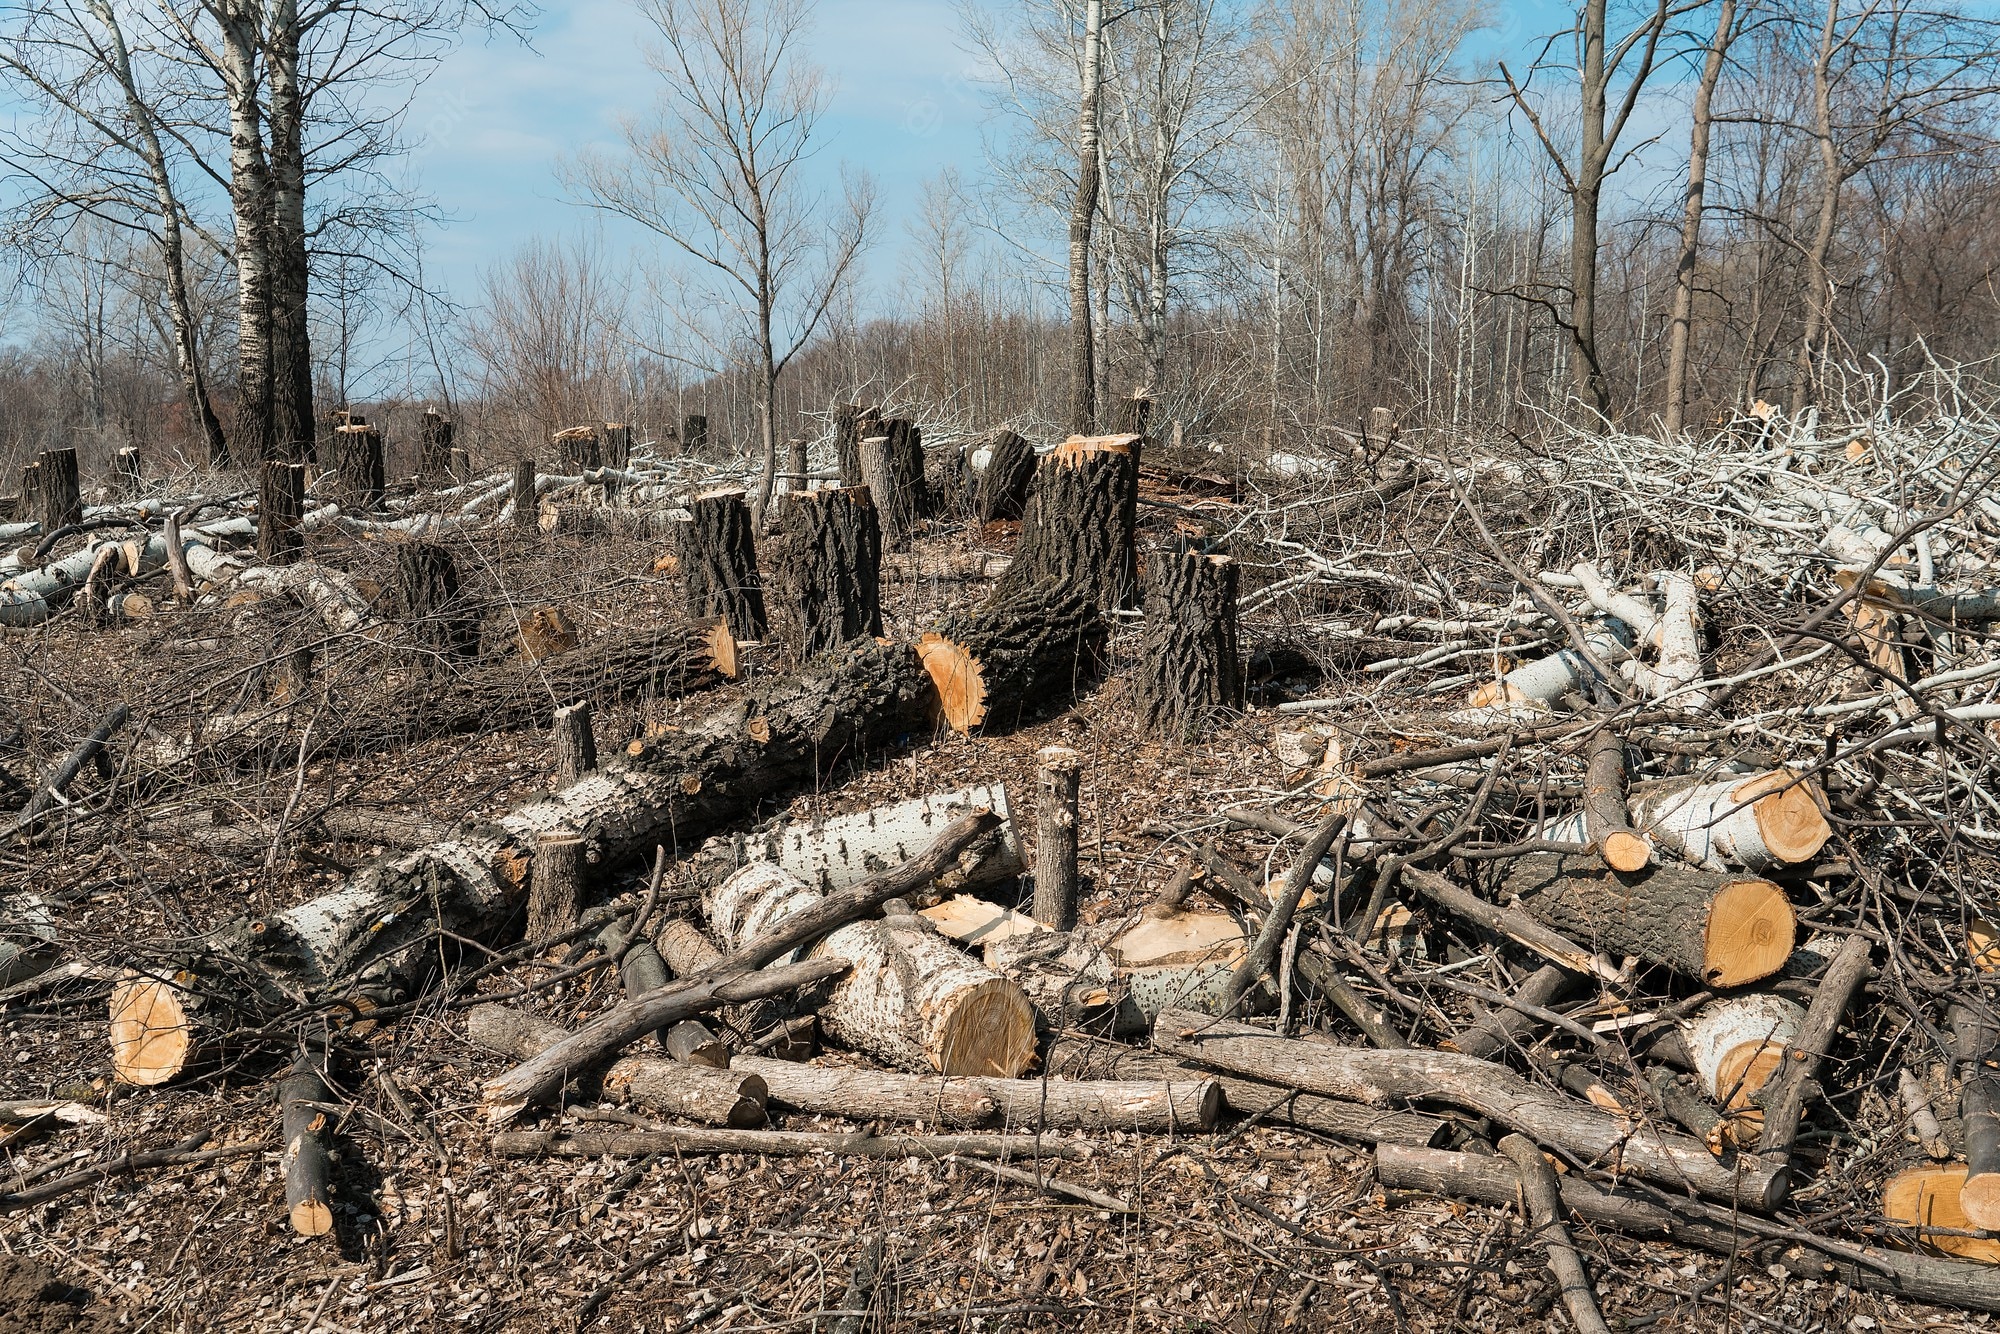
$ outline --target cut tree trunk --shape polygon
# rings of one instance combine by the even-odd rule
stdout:
[[[1053,745],[1037,751],[1037,827],[1033,914],[1036,920],[1056,931],[1068,931],[1075,927],[1078,891],[1079,792],[1082,758],[1075,750]]]
[[[787,508],[783,586],[797,631],[796,647],[804,660],[858,637],[882,635],[880,588],[882,533],[868,487],[799,491]]]
[[[859,443],[862,439],[884,434],[878,411],[858,405],[844,405],[836,410],[834,439],[837,468],[841,487],[854,487],[866,484],[861,465]]]
[[[325,1105],[330,1101],[330,1093],[325,1080],[325,1053],[308,1048],[299,1056],[279,1086],[284,1147],[282,1154],[288,1222],[295,1233],[311,1237],[326,1235],[334,1227],[328,1185],[331,1130]]]
[[[341,425],[332,432],[331,451],[341,499],[350,507],[362,510],[373,510],[380,504],[386,483],[383,441],[379,430],[369,425]]]
[[[1967,1165],[1961,1196],[1962,1208],[1975,1227],[1988,1230],[2000,1229],[2000,1072],[2000,1031],[1984,1012],[1969,1005],[1954,1003],[1948,1011],[1962,1078],[1959,1103],[1961,1133]]]
[[[426,408],[420,420],[418,470],[420,475],[429,476],[447,472],[450,466],[456,424],[432,408]]]
[[[1680,1025],[1682,1040],[1703,1093],[1725,1112],[1721,1130],[1734,1143],[1748,1145],[1756,1140],[1764,1115],[1754,1101],[1782,1065],[1805,1017],[1804,1009],[1786,998],[1766,993],[1751,993],[1714,1000]]]
[[[603,466],[600,440],[595,426],[581,425],[556,431],[550,439],[556,453],[558,467],[563,474],[575,475]]]
[[[1625,796],[1627,770],[1624,743],[1608,726],[1592,737],[1586,777],[1583,811],[1586,840],[1613,871],[1632,873],[1642,870],[1652,859],[1651,840],[1631,827]]]
[[[1145,436],[1149,417],[1153,404],[1151,397],[1142,389],[1119,401],[1114,411],[1112,430],[1121,435]]]
[[[689,614],[699,622],[713,625],[719,618],[738,643],[764,640],[768,634],[763,592],[756,559],[754,526],[742,491],[724,489],[702,495],[687,503],[690,519],[681,527],[677,547]]]
[[[906,550],[920,525],[919,496],[912,491],[902,471],[898,442],[888,435],[876,435],[859,441],[857,447],[861,474],[879,517],[882,545],[889,550]]]
[[[1243,709],[1245,687],[1238,641],[1236,599],[1238,566],[1226,556],[1157,552],[1149,558],[1152,576],[1146,599],[1145,631],[1134,678],[1134,705],[1143,724],[1157,734],[1182,742],[1197,741],[1222,716]]]
[[[581,909],[582,895],[583,837],[572,830],[549,830],[539,834],[533,858],[526,938],[532,943],[546,945],[575,928]]]
[[[917,651],[936,688],[937,719],[964,736],[981,727],[1011,728],[1027,717],[1071,700],[1101,671],[1105,625],[1085,590],[1072,586],[1004,583],[979,612],[952,617],[918,640]]]
[[[1036,471],[1036,451],[1027,440],[1013,431],[1004,429],[994,433],[982,447],[986,454],[985,466],[978,470],[978,480],[973,499],[973,517],[981,525],[1021,518]]]
[[[626,423],[605,423],[602,429],[602,457],[604,467],[625,468],[630,463],[631,427]]]
[[[1035,483],[1024,509],[1019,545],[1001,590],[1017,592],[1038,585],[1072,585],[1081,588],[1094,606],[1110,611],[1132,607],[1137,593],[1135,537],[1140,440],[1133,436],[1076,437],[1039,459]]]
[[[876,1135],[865,1130],[850,1132],[815,1132],[719,1129],[698,1127],[664,1127],[656,1129],[598,1133],[518,1131],[496,1133],[489,1144],[493,1152],[504,1157],[573,1156],[580,1157],[718,1154],[778,1157],[828,1154],[877,1158],[909,1158],[929,1162],[951,1157],[1015,1160],[1033,1158],[1080,1159],[1088,1155],[1085,1145],[1031,1135]]]
[[[40,508],[30,516],[40,521],[45,538],[61,529],[82,522],[83,513],[77,455],[75,449],[67,447],[43,451],[38,457],[36,503]]]
[[[598,766],[591,707],[588,702],[580,702],[559,708],[555,711],[553,728],[554,778],[557,787],[566,787]]]
[[[460,596],[460,582],[456,562],[448,547],[431,542],[407,542],[396,547],[396,581],[399,610],[406,623],[404,629],[408,641],[426,651],[430,666],[442,661],[476,658],[479,650],[480,625],[477,610]]]
[[[1034,1008],[1016,984],[989,971],[942,939],[931,924],[915,916],[900,915],[842,926],[812,947],[811,958],[847,958],[853,969],[835,984],[817,1008],[822,1030],[845,1045],[903,1069],[955,1075],[1017,1076],[1033,1061],[1036,1046]],[[823,897],[803,881],[768,862],[747,866],[707,896],[710,927],[727,949],[739,949],[772,926],[813,906]]]
[[[257,554],[265,565],[287,565],[298,559],[303,546],[300,524],[303,518],[306,475],[305,465],[266,460],[261,464],[258,500]]]
[[[139,449],[135,446],[125,446],[114,453],[112,464],[112,488],[115,494],[123,496],[136,496],[142,492],[144,485],[142,459]]]
[[[544,533],[571,536],[611,535],[646,538],[673,537],[685,523],[675,518],[671,510],[640,508],[582,502],[565,503],[549,500],[541,503],[536,512],[535,525]]]
[[[1495,898],[1517,897],[1525,910],[1567,936],[1616,956],[1629,955],[1667,967],[1715,987],[1737,987],[1773,975],[1790,956],[1796,939],[1796,916],[1782,889],[1768,881],[1723,875],[1679,864],[1664,864],[1630,876],[1611,872],[1594,856],[1538,854],[1515,859],[1498,870]]]
[[[1758,775],[1635,795],[1630,802],[1633,825],[1693,863],[1718,871],[1735,866],[1755,871],[1806,861],[1817,855],[1832,833],[1822,811],[1824,800],[1816,784],[1782,769]]]
[[[539,519],[537,499],[537,468],[535,458],[527,457],[516,461],[513,471],[509,503],[512,509],[513,526],[518,531],[533,532]]]

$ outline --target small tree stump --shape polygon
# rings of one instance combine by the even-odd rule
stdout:
[[[1236,602],[1238,566],[1226,556],[1158,552],[1149,558],[1152,576],[1146,599],[1145,628],[1134,685],[1135,706],[1146,728],[1160,735],[1183,741],[1194,741],[1223,713],[1240,711],[1244,703],[1244,679],[1239,651]]]
[[[462,483],[473,478],[473,466],[468,449],[454,445],[449,452],[448,474],[453,481]]]
[[[418,470],[421,475],[429,476],[449,471],[455,428],[453,422],[432,408],[427,407],[420,421]]]
[[[17,517],[24,522],[40,522],[42,515],[41,488],[41,468],[39,461],[25,464],[22,471],[21,493],[16,508]]]
[[[811,490],[810,466],[807,441],[801,438],[794,438],[786,441],[786,478],[788,491],[795,494]]]
[[[65,447],[43,451],[39,456],[38,489],[39,514],[33,515],[41,522],[43,537],[82,521],[83,514],[77,456],[73,448]]]
[[[604,423],[601,435],[602,444],[601,453],[603,465],[618,468],[625,468],[630,460],[631,428],[627,423]]]
[[[1003,429],[993,435],[985,446],[989,456],[979,477],[973,501],[973,516],[981,525],[1020,518],[1036,473],[1036,454],[1031,444],[1014,431]]]
[[[112,474],[113,489],[118,494],[126,496],[137,495],[143,488],[142,462],[140,452],[136,446],[127,446],[118,450],[113,457]]]
[[[510,500],[512,507],[512,524],[517,531],[535,531],[538,521],[537,484],[537,465],[532,457],[518,459],[514,466]]]
[[[383,440],[379,430],[364,424],[347,424],[334,427],[330,448],[339,495],[343,501],[357,508],[371,510],[380,504],[385,487],[385,468]]]
[[[538,838],[533,858],[526,939],[537,945],[546,944],[577,926],[581,909],[584,838],[579,832],[569,829],[544,831]]]
[[[555,780],[557,788],[566,788],[584,774],[598,768],[591,709],[588,702],[580,702],[557,709],[554,716],[553,739],[555,762]]]
[[[1136,554],[1134,544],[1140,440],[1135,436],[1073,437],[1038,463],[1035,483],[1024,508],[1019,546],[1002,587],[1016,589],[1043,583],[1075,584],[1086,591],[1095,606],[1108,610],[1130,608],[1136,597]]]
[[[257,549],[260,560],[267,564],[282,565],[294,562],[304,546],[300,526],[303,517],[306,465],[266,459],[261,465],[259,485]]]
[[[561,473],[573,475],[602,466],[601,445],[596,426],[576,426],[557,431],[552,437]]]
[[[684,456],[692,457],[700,454],[707,446],[709,420],[707,416],[702,414],[688,414],[684,420],[681,442],[681,451]]]
[[[842,487],[866,485],[860,462],[859,443],[862,439],[884,434],[879,414],[875,409],[849,404],[836,409],[834,437],[839,482]]]
[[[724,490],[704,494],[687,503],[690,519],[679,527],[678,553],[690,617],[706,624],[720,619],[737,642],[760,641],[768,637],[766,611],[756,557],[753,525],[743,491]]]
[[[813,657],[859,636],[880,636],[883,631],[879,585],[882,541],[877,515],[868,486],[801,492],[795,497],[787,526],[784,587],[797,630],[795,645],[802,659]]]
[[[436,543],[411,542],[397,547],[396,577],[401,612],[408,622],[407,633],[412,641],[444,659],[460,659],[477,656],[480,631],[478,614],[459,597],[459,575],[450,550]]]
[[[1076,924],[1079,831],[1078,802],[1082,756],[1067,747],[1051,746],[1037,751],[1037,835],[1035,848],[1033,917],[1055,931],[1070,931]]]
[[[1118,403],[1114,416],[1114,430],[1116,434],[1145,435],[1153,401],[1144,389],[1139,389]]]

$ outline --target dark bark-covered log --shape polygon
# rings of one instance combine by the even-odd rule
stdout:
[[[1012,592],[1044,583],[1082,587],[1094,606],[1108,610],[1131,608],[1137,595],[1135,536],[1140,439],[1130,436],[1073,437],[1039,461],[1034,485],[1024,509],[1020,539],[1014,561],[1001,587]]]
[[[754,525],[742,491],[729,490],[707,493],[688,502],[689,521],[682,525],[676,544],[689,614],[694,620],[712,625],[719,617],[737,642],[764,641],[768,632],[765,605],[756,557]]]
[[[298,559],[303,546],[300,524],[304,513],[305,465],[265,459],[260,466],[258,505],[257,553],[261,562],[270,565],[290,564]]]
[[[1285,1086],[1374,1103],[1405,1099],[1441,1101],[1473,1111],[1542,1144],[1591,1164],[1758,1209],[1768,1208],[1782,1186],[1762,1164],[1717,1161],[1700,1142],[1632,1126],[1628,1118],[1531,1083],[1501,1066],[1458,1054],[1414,1049],[1388,1051],[1335,1047],[1282,1038],[1264,1030],[1183,1010],[1163,1011],[1154,1027],[1155,1046],[1177,1056]]]
[[[700,1021],[689,1019],[676,1024],[663,1035],[662,1042],[674,1060],[693,1065],[722,1069],[731,1068],[732,1054],[727,1043]],[[666,980],[662,969],[662,978],[658,985],[664,985]],[[628,996],[639,993],[628,990]]]
[[[1530,1037],[1541,1021],[1523,1010],[1500,1007],[1494,1009],[1475,1025],[1451,1040],[1448,1048],[1485,1060]],[[1530,1006],[1547,1008],[1578,982],[1578,974],[1549,963],[1539,968],[1525,980],[1514,994],[1516,999]]]
[[[604,423],[601,435],[602,442],[601,453],[604,466],[624,469],[630,461],[631,437],[631,426],[623,423]]]
[[[331,1128],[324,1105],[331,1100],[325,1077],[325,1053],[310,1048],[302,1052],[278,1087],[284,1144],[282,1154],[288,1222],[293,1231],[306,1237],[323,1236],[333,1228],[328,1181]]]
[[[455,433],[455,423],[432,408],[426,408],[420,420],[418,470],[420,475],[429,476],[447,472],[451,464],[451,455]]]
[[[802,659],[809,659],[853,638],[882,635],[880,589],[881,531],[869,488],[861,487],[798,492],[787,509],[782,561],[784,575],[781,582],[791,621],[796,625],[796,647]]]
[[[879,517],[883,546],[891,550],[902,550],[907,548],[920,523],[915,494],[910,490],[899,466],[898,446],[895,440],[884,434],[859,440],[857,447],[864,487],[870,494]]]
[[[585,773],[597,768],[598,760],[593,728],[592,710],[588,702],[579,702],[559,708],[555,711],[553,728],[554,776],[556,787],[567,787]]]
[[[41,523],[43,535],[47,535],[82,521],[83,513],[77,455],[74,448],[65,447],[43,451],[38,457],[36,503],[39,509],[31,515]]]
[[[707,447],[709,420],[705,414],[687,414],[684,418],[681,440],[681,451],[684,456],[692,457],[701,454]]]
[[[1197,741],[1222,715],[1240,711],[1244,704],[1244,680],[1238,643],[1236,598],[1238,566],[1226,556],[1157,552],[1149,558],[1151,578],[1146,598],[1145,630],[1134,680],[1134,705],[1144,725],[1157,734],[1180,741]]]
[[[784,480],[788,483],[788,489],[795,494],[809,491],[811,487],[809,452],[809,442],[802,438],[793,437],[785,443],[786,473]]]
[[[510,495],[513,527],[518,531],[532,532],[536,527],[539,516],[537,498],[537,466],[534,457],[518,459],[514,465]]]
[[[380,504],[386,482],[383,441],[379,430],[367,425],[345,425],[334,428],[330,449],[340,500],[348,507],[370,511]]]
[[[936,688],[939,720],[964,735],[979,727],[1012,727],[1027,716],[1067,704],[1084,687],[1096,679],[1102,667],[1105,626],[1086,590],[1052,584],[1016,586],[1005,583],[979,612],[952,617],[920,639],[916,648]]]
[[[1514,1166],[1524,1205],[1578,1334],[1611,1334],[1600,1312],[1592,1283],[1564,1223],[1565,1210],[1556,1173],[1535,1145],[1518,1134],[1503,1137],[1498,1146],[1502,1155]]]
[[[1595,856],[1538,854],[1519,858],[1499,868],[1493,898],[1518,897],[1524,909],[1573,939],[1616,956],[1631,955],[1719,987],[1738,987],[1775,974],[1791,955],[1796,935],[1796,916],[1782,889],[1771,882],[1671,863],[1628,875],[1610,871]]]
[[[1611,870],[1628,873],[1640,872],[1652,859],[1651,840],[1631,827],[1625,797],[1627,771],[1624,742],[1607,726],[1591,738],[1583,806],[1586,840]]]
[[[1959,1118],[1966,1168],[1960,1199],[1964,1213],[1974,1226],[1989,1230],[2000,1228],[2000,1049],[2000,1029],[1979,1009],[1956,1002],[1948,1009],[1960,1075]]]
[[[1034,873],[1034,918],[1055,931],[1069,931],[1075,926],[1078,891],[1078,802],[1082,757],[1069,747],[1051,746],[1037,751],[1037,830]]]
[[[1720,1155],[1727,1143],[1726,1130],[1722,1116],[1710,1102],[1699,1094],[1686,1077],[1666,1066],[1657,1066],[1647,1073],[1646,1085],[1655,1103],[1669,1117]]]
[[[598,936],[599,947],[607,954],[619,956],[617,967],[622,991],[629,1000],[665,986],[672,980],[664,959],[652,943],[642,938],[627,945],[627,925],[621,922],[605,928]],[[700,1021],[690,1019],[656,1033],[656,1038],[674,1059],[714,1068],[727,1068],[730,1063],[730,1048]]]
[[[115,451],[112,463],[112,486],[114,493],[124,496],[133,496],[143,490],[144,481],[141,451],[135,446],[127,446]]]
[[[973,503],[973,517],[980,525],[1021,518],[1036,472],[1036,452],[1029,442],[1014,431],[1003,429],[994,433],[983,447],[988,451],[985,466],[979,472]]]
[[[880,415],[875,409],[851,404],[840,406],[835,412],[834,437],[837,470],[841,487],[865,486],[858,444],[862,439],[882,434]]]
[[[1516,906],[1491,903],[1432,872],[1406,866],[1401,869],[1401,879],[1430,902],[1455,915],[1524,946],[1561,967],[1584,975],[1616,976],[1616,969],[1602,969],[1591,949],[1579,944]]]
[[[583,840],[581,834],[568,830],[550,830],[539,834],[533,858],[526,938],[535,944],[547,944],[575,928],[581,910],[582,892]]]
[[[881,422],[881,430],[891,440],[894,474],[898,488],[905,497],[910,510],[918,520],[934,518],[938,511],[937,498],[930,493],[921,429],[908,419],[896,418]]]
[[[580,425],[556,431],[551,438],[560,472],[573,475],[603,466],[600,438],[596,426]]]
[[[480,626],[478,611],[460,596],[460,582],[456,562],[449,548],[432,542],[407,542],[396,547],[396,581],[398,610],[405,622],[404,631],[407,641],[425,650],[433,663],[478,656]]]
[[[971,476],[967,451],[957,443],[938,449],[920,452],[919,462],[925,467],[925,482],[929,517],[936,519],[957,518],[969,511],[971,499]]]
[[[695,923],[686,919],[674,919],[663,924],[655,935],[655,947],[672,978],[693,978],[706,972],[722,960],[723,954]],[[786,1013],[781,1001],[757,1001],[720,1011],[721,1018],[732,1033],[747,1038],[757,1038],[784,1021]],[[628,990],[628,998],[636,994]]]
[[[1033,1158],[1081,1159],[1087,1155],[1086,1145],[1032,1135],[876,1135],[866,1130],[851,1132],[814,1132],[666,1127],[605,1133],[521,1131],[495,1133],[489,1145],[500,1156],[645,1157],[663,1154],[738,1154],[776,1157],[824,1154],[879,1158],[915,1158],[932,1161],[952,1156],[1011,1160]]]

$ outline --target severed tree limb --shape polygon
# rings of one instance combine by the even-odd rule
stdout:
[[[104,1180],[158,1167],[197,1164],[262,1152],[270,1147],[267,1140],[201,1150],[200,1145],[213,1137],[213,1132],[205,1131],[190,1136],[166,1148],[126,1153],[103,1163],[71,1173],[30,1189],[0,1195],[0,1215],[45,1203]]]
[[[1254,943],[1231,974],[1219,1008],[1224,1013],[1233,1013],[1241,1004],[1245,995],[1271,970],[1304,892],[1312,885],[1314,873],[1334,841],[1348,825],[1350,817],[1345,811],[1337,811],[1314,829],[1287,874],[1276,902],[1266,915]]]
[[[1534,1144],[1517,1133],[1502,1137],[1497,1147],[1515,1166],[1525,1208],[1546,1253],[1549,1267],[1557,1280],[1567,1309],[1580,1334],[1611,1334],[1599,1309],[1592,1282],[1563,1222],[1564,1211],[1557,1174]]]
[[[999,1179],[1025,1185],[1056,1197],[1070,1199],[1114,1213],[1130,1214],[1139,1212],[1131,1204],[1121,1199],[1069,1183],[1062,1180],[1008,1167],[969,1155],[958,1155],[958,1159],[967,1165],[986,1172]]]
[[[662,1126],[654,1129],[613,1132],[512,1131],[496,1133],[491,1140],[492,1151],[506,1157],[562,1157],[643,1156],[658,1153],[754,1154],[766,1156],[803,1156],[821,1153],[882,1158],[920,1157],[1049,1158],[1082,1159],[1089,1152],[1085,1143],[1034,1135],[876,1135],[866,1132],[813,1132],[715,1129],[702,1127]]]
[[[95,730],[70,753],[29,801],[21,813],[0,833],[0,837],[13,837],[31,828],[60,798],[84,767],[102,753],[111,736],[123,727],[129,716],[129,707],[123,703],[116,705]]]
[[[1764,1123],[1758,1139],[1758,1158],[1776,1184],[1775,1202],[1782,1199],[1790,1186],[1791,1153],[1807,1098],[1817,1089],[1813,1080],[1853,997],[1869,973],[1870,940],[1865,935],[1848,935],[1820,980],[1820,985],[1783,1065],[1757,1097],[1764,1109]]]

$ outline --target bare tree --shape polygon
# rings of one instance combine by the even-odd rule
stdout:
[[[468,327],[464,340],[480,367],[485,409],[520,418],[519,437],[529,451],[560,428],[615,417],[625,348],[626,280],[609,268],[596,244],[581,242],[564,245],[539,239],[522,248],[507,263],[489,268],[483,276],[482,309]]]
[[[866,177],[848,177],[842,207],[831,207],[806,176],[830,92],[820,70],[801,57],[811,21],[809,0],[644,0],[643,9],[663,41],[647,58],[665,87],[655,116],[625,124],[623,158],[583,154],[568,174],[589,205],[637,223],[666,240],[686,263],[690,325],[719,359],[738,360],[747,344],[757,379],[762,471],[755,508],[760,520],[773,494],[777,467],[776,389],[787,365],[813,336],[849,279],[867,238],[874,197]],[[720,328],[700,322],[705,309],[726,312]]]
[[[1696,277],[1709,161],[1713,98],[1738,27],[1738,0],[1719,0],[1714,33],[1706,49],[1692,104],[1688,170],[1671,316],[1665,394],[1664,430],[1669,434],[1679,433],[1683,425]]]
[[[1083,16],[1081,78],[1076,139],[1076,186],[1070,209],[1068,235],[1069,346],[1071,366],[1069,429],[1079,435],[1093,432],[1096,418],[1095,352],[1093,348],[1090,273],[1091,242],[1100,186],[1100,97],[1102,85],[1103,0],[1086,0]]]

